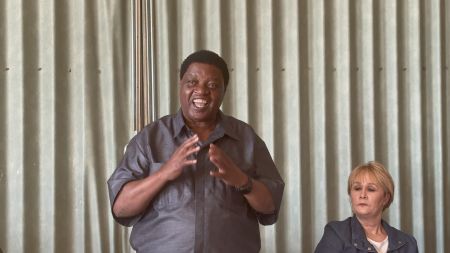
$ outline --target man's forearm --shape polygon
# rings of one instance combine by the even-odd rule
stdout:
[[[160,171],[159,171],[143,179],[138,180],[129,182],[124,185],[115,202],[113,207],[113,211],[116,217],[131,217],[136,215],[144,211],[152,200],[159,192],[168,181],[162,176]]]
[[[253,180],[253,187],[252,191],[248,194],[244,195],[251,207],[258,212],[266,214],[270,214],[274,212],[275,210],[275,205],[272,196],[270,192],[264,184],[256,180]]]

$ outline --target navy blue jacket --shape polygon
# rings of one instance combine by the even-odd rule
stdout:
[[[370,243],[367,239],[362,226],[356,217],[354,216],[342,221],[332,221],[325,226],[324,233],[322,238],[315,249],[315,253],[349,253],[372,252],[376,252],[375,248]],[[392,227],[386,222],[382,220],[382,225],[387,233],[389,239],[388,252],[397,253],[417,253],[418,251],[417,243],[414,237]]]

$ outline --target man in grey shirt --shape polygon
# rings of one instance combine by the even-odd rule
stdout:
[[[234,252],[258,252],[260,248],[259,224],[268,225],[275,223],[277,219],[284,187],[284,183],[278,172],[265,144],[249,125],[221,112],[220,108],[228,84],[229,74],[225,61],[212,51],[200,50],[189,55],[183,62],[180,70],[179,93],[181,108],[176,114],[163,117],[147,126],[131,140],[122,160],[108,181],[112,213],[117,222],[126,226],[134,226],[129,240],[133,248],[138,252]]]

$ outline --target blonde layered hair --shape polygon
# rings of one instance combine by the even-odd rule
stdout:
[[[394,197],[394,183],[392,178],[390,174],[384,165],[376,161],[372,161],[367,163],[361,164],[354,168],[349,176],[348,181],[348,187],[347,191],[350,196],[351,188],[356,179],[363,175],[367,175],[371,176],[375,179],[377,184],[384,189],[385,194],[389,195],[389,199],[383,208],[383,210],[387,209],[393,201]]]

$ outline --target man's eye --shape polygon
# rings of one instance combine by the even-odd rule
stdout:
[[[212,89],[215,89],[217,86],[217,84],[215,83],[208,83],[208,87]]]
[[[192,86],[196,84],[196,81],[194,80],[187,80],[186,83],[188,86]]]

